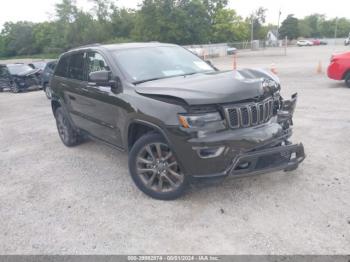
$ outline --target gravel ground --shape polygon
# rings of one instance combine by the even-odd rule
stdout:
[[[127,155],[95,142],[89,142],[72,149],[64,147],[58,137],[49,102],[42,91],[18,94],[0,92],[0,254],[127,254],[143,253],[172,254],[346,254],[350,254],[350,135],[350,91],[344,84],[329,80],[323,75],[316,74],[316,68],[319,61],[326,67],[334,47],[289,48],[287,56],[278,56],[280,50],[261,52],[239,53],[238,58],[238,67],[270,67],[274,62],[283,85],[283,93],[287,96],[299,91],[299,102],[295,116],[295,129],[294,141],[304,143],[308,157],[298,170],[289,173],[279,172],[260,176],[237,179],[230,178],[210,184],[201,183],[192,187],[189,193],[182,199],[171,202],[156,201],[142,194],[134,185],[128,173]],[[214,64],[223,69],[232,68],[232,57],[213,60]],[[346,50],[339,46],[337,50]]]

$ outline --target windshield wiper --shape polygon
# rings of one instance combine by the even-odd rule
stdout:
[[[156,77],[158,78],[154,78],[143,80],[137,81],[132,83],[135,85],[141,84],[147,82],[159,80],[164,79],[169,77]]]
[[[147,82],[159,80],[164,79],[176,77],[184,77],[197,74],[202,73],[206,73],[204,72],[191,72],[193,73],[189,73],[176,75],[161,77],[154,78],[143,80],[137,81],[132,83],[135,85],[141,84]]]

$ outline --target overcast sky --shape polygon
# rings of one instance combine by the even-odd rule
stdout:
[[[325,14],[329,17],[345,17],[350,18],[349,0],[316,1],[304,0],[233,0],[229,0],[230,4],[230,7],[234,8],[243,17],[248,16],[252,11],[260,6],[262,6],[268,9],[267,16],[267,21],[271,23],[277,24],[279,9],[282,9],[282,21],[286,16],[288,14],[293,13],[299,18],[301,18],[312,13],[318,13]],[[54,4],[60,0],[1,0],[0,19],[0,29],[5,21],[14,21],[12,22],[23,20],[38,22],[44,21],[53,18],[54,12]],[[135,9],[142,0],[118,0],[117,2],[118,6],[123,6]],[[87,10],[91,9],[91,5],[88,0],[77,0],[79,6]]]

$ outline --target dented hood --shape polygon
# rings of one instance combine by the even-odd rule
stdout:
[[[237,71],[231,71],[227,72],[218,72],[207,74],[198,74],[194,75],[169,78],[147,82],[136,85],[136,92],[143,95],[172,97],[182,99],[189,105],[210,104],[214,104],[236,102],[244,100],[260,98],[271,95],[271,90],[267,90],[262,87],[263,78],[260,76],[256,78],[243,76],[244,75]]]

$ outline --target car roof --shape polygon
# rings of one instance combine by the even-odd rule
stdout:
[[[172,46],[176,46],[177,45],[173,44],[154,42],[140,43],[134,42],[136,43],[111,44],[107,45],[95,44],[79,47],[73,49],[68,51],[66,54],[69,53],[84,50],[92,50],[90,49],[97,50],[106,50],[111,51],[136,48],[156,47]]]

